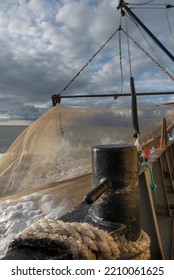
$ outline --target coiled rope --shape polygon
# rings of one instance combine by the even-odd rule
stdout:
[[[150,259],[150,239],[146,233],[142,231],[140,236],[137,241],[129,241],[122,237],[116,237],[110,233],[102,230],[87,223],[69,222],[64,222],[60,220],[56,221],[48,219],[49,220],[41,220],[36,222],[22,232],[17,235],[13,241],[9,244],[8,252],[22,246],[29,246],[35,250],[36,248],[40,249],[47,250],[47,252],[51,251],[51,246],[53,246],[56,251],[57,255],[57,259],[61,259],[58,255],[60,252],[59,247],[63,248],[70,257],[70,259],[77,260],[104,260],[113,260],[120,259],[122,254],[127,254],[131,255],[131,259]]]

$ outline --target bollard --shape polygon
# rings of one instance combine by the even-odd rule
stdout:
[[[119,224],[126,226],[125,238],[133,241],[138,239],[140,235],[140,226],[139,203],[138,169],[138,156],[136,148],[134,145],[100,145],[98,146],[94,146],[92,150],[93,185],[96,186],[100,185],[103,181],[108,183],[108,187],[104,193],[94,202],[89,210],[86,221],[91,223],[99,227],[109,231],[113,230],[114,224],[117,228]]]

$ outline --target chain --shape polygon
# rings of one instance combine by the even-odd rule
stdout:
[[[66,90],[67,90],[67,89],[75,80],[81,73],[93,60],[97,55],[109,42],[115,35],[120,29],[119,27],[109,38],[94,54],[88,61],[78,72],[67,84],[58,94],[59,95]]]
[[[125,30],[121,27],[121,29],[124,33],[125,35],[129,37],[134,44],[146,54],[146,56],[148,56],[150,60],[154,62],[166,75],[174,81],[174,77],[165,69],[150,55],[146,50],[145,52],[145,49],[138,44]]]

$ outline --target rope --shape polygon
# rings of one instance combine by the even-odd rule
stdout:
[[[149,163],[145,162],[142,164],[147,167],[148,167],[150,173],[151,181],[150,187],[154,194],[154,202],[155,206],[157,202],[157,193],[156,192],[157,186],[154,181],[154,177],[153,174],[152,169]]]
[[[131,254],[133,259],[150,259],[150,239],[146,233],[142,231],[138,241],[127,241],[124,237],[118,238],[111,234],[96,227],[94,227],[87,223],[67,222],[65,223],[60,220],[56,221],[52,220],[41,220],[36,222],[22,232],[18,234],[14,240],[9,244],[8,252],[22,246],[33,247],[36,251],[36,248],[44,250],[45,249],[48,256],[50,251],[56,251],[55,259],[60,259],[60,248],[64,248],[64,254],[68,255],[70,259],[77,260],[77,259],[90,260],[98,260],[100,259],[115,260],[120,258],[122,254]]]
[[[156,59],[156,61],[154,58],[155,65],[157,61],[158,63],[161,67],[161,69],[163,68],[166,72],[166,66],[172,73],[173,71],[170,66],[165,62],[167,61],[163,59],[156,50],[156,46],[157,45],[153,46],[152,41],[151,43],[147,37],[147,35],[140,27],[133,18],[129,17],[130,20],[135,24],[139,31],[142,36],[151,49]]]
[[[151,56],[148,52],[144,50],[144,48],[139,45],[138,42],[135,41],[123,28],[121,28],[125,35],[128,36],[137,47],[146,54],[146,56],[150,58],[150,60],[154,62],[166,75],[174,81],[174,77],[165,69]]]
[[[167,4],[167,0],[165,0],[165,4],[166,8],[165,10],[166,12],[166,16],[169,30],[173,39],[174,39],[174,37],[171,26],[168,13]]]
[[[129,65],[130,77],[133,77],[132,71],[131,60],[130,46],[129,42],[129,38],[127,35],[127,45],[128,51]],[[126,18],[126,30],[128,34],[128,27],[127,16]]]
[[[98,54],[110,41],[115,35],[119,30],[119,27],[108,39],[94,54],[87,62],[77,73],[67,84],[58,94],[59,95],[63,92],[68,89],[68,88],[81,73],[93,60]]]
[[[62,137],[64,137],[64,132],[62,120],[62,114],[60,109],[58,113],[58,117],[59,123],[58,122],[59,126],[59,130]]]
[[[121,86],[120,93],[122,93],[123,89],[124,78],[123,75],[123,70],[122,57],[122,53],[121,48],[122,50],[121,41],[121,29],[119,29],[119,56],[120,64],[121,78]],[[120,25],[121,27],[121,24]]]
[[[143,3],[125,3],[128,5],[138,5],[136,6],[144,5],[148,4],[154,1],[155,0],[150,0],[148,1],[147,1]]]

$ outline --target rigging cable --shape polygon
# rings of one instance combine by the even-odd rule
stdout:
[[[139,7],[133,6],[135,7],[128,7],[131,9],[144,9],[142,10],[147,9],[151,9],[149,10],[155,9],[155,10],[159,9],[163,10],[166,9],[166,10],[170,8],[174,8],[174,6],[172,5],[165,4],[167,5],[161,4],[150,4],[152,5],[147,5],[147,7],[141,7],[137,6]]]
[[[116,34],[119,30],[121,28],[117,28],[114,32],[107,40],[93,55],[87,62],[77,73],[65,86],[57,95],[59,95],[63,92],[68,89],[68,88],[81,73],[93,60],[99,53],[110,41]]]
[[[137,101],[137,97],[135,87],[134,80],[132,72],[131,58],[130,47],[129,37],[127,35],[127,45],[129,64],[130,78],[131,96],[131,110],[132,114],[133,132],[133,137],[135,141],[134,144],[137,148],[141,161],[142,160],[144,159],[144,156],[142,148],[142,143],[140,135],[139,123],[138,116]],[[126,18],[126,29],[128,35],[128,27],[127,16]]]
[[[121,86],[120,93],[122,93],[123,89],[123,72],[122,59],[121,44],[121,28],[119,31],[119,56],[120,64],[121,78]]]
[[[127,35],[127,41],[128,53],[129,63],[130,77],[134,76],[132,74],[131,57],[130,50],[129,38]],[[128,34],[128,27],[127,20],[127,16],[126,19],[126,30]]]
[[[147,1],[149,2],[141,3],[125,3],[128,5],[133,6],[135,7],[128,7],[131,9],[165,9],[174,8],[174,6],[170,4],[167,4],[166,0],[165,3],[165,4],[154,3],[152,4],[150,3],[154,1]],[[144,6],[147,5],[147,7],[141,7],[139,6]]]
[[[154,1],[155,0],[149,0],[149,1],[142,3],[130,3],[126,2],[127,5],[138,5],[136,6],[146,5]]]
[[[126,31],[122,28],[123,33],[130,38],[133,43],[141,50],[145,53],[148,58],[149,56],[149,59],[155,63],[168,77],[172,79],[172,81],[174,81],[174,77],[165,69],[148,53],[145,49],[138,44],[139,43],[135,41]]]
[[[169,29],[170,32],[173,39],[174,39],[174,37],[170,23],[168,12],[167,5],[167,0],[165,0],[165,4],[166,8],[165,10],[166,12],[166,16]]]
[[[152,10],[153,9],[158,10],[156,9],[161,9],[161,10],[166,8],[164,7],[130,7],[130,9],[135,9],[133,10],[138,9],[144,9],[142,10],[148,9]]]
[[[121,52],[122,48],[121,33],[121,22],[122,16],[120,20],[119,33],[119,56],[120,64],[121,78],[121,86],[120,93],[124,92],[123,91],[123,85],[124,81],[123,72],[122,57],[122,50]]]
[[[161,64],[164,69],[168,68],[172,73],[174,71],[168,66],[166,62],[159,54],[160,53],[157,53],[156,49],[148,39],[145,35],[146,33],[138,26],[137,26],[142,36],[147,43],[151,49],[153,53],[157,60],[158,60],[159,64]]]
[[[167,72],[166,68],[167,68],[172,72],[174,73],[174,72],[171,68],[161,56],[157,52],[154,46],[150,42],[147,37],[146,32],[142,29],[140,27],[136,22],[135,20],[130,17],[131,16],[126,15],[136,26],[144,39],[147,43],[151,49],[153,53],[156,58],[156,63],[158,59],[158,64],[161,65],[159,64],[163,65],[161,67],[165,69]]]

